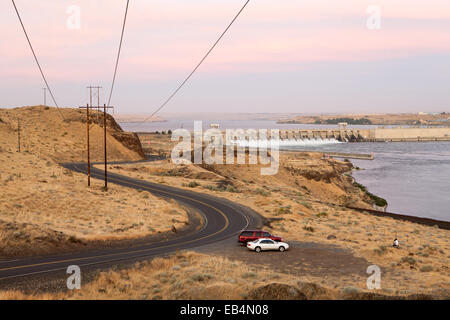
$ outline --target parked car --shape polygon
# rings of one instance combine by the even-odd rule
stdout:
[[[242,243],[246,243],[250,241],[252,241],[263,238],[267,238],[278,242],[282,241],[282,238],[278,236],[274,236],[269,233],[269,232],[258,230],[244,230],[239,234],[238,241]]]
[[[277,242],[267,238],[263,238],[250,242],[247,243],[247,247],[249,250],[253,250],[257,252],[272,250],[277,250],[281,252],[283,252],[288,249],[289,249],[289,245],[287,243],[281,242]]]

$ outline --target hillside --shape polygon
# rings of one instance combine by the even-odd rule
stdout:
[[[84,115],[75,109],[61,109],[65,121],[56,109],[39,106],[13,109],[12,110],[0,109],[0,258],[6,256],[18,256],[79,249],[103,241],[138,238],[164,232],[171,232],[174,225],[177,229],[183,228],[188,220],[186,211],[175,203],[158,198],[146,192],[139,193],[131,189],[110,184],[108,191],[102,190],[103,182],[92,178],[92,188],[86,188],[86,175],[72,172],[57,164],[62,161],[85,161],[85,139],[86,125]],[[112,118],[108,116],[108,145],[110,160],[138,160],[142,158],[142,150],[136,136],[122,131]],[[99,161],[103,160],[102,129],[95,123],[92,127],[92,158]],[[21,121],[21,153],[17,152],[17,118]],[[103,119],[94,117],[97,124]]]
[[[86,111],[81,109],[59,109],[41,106],[10,109],[0,109],[0,122],[2,126],[2,133],[7,132],[14,136],[10,142],[11,151],[17,149],[17,134],[18,120],[20,120],[21,149],[25,152],[40,155],[44,155],[58,162],[73,162],[86,161]],[[138,139],[135,134],[124,132],[111,115],[107,115],[107,143],[109,160],[138,160],[143,159],[144,155]],[[91,120],[90,137],[91,161],[103,161],[103,116],[101,112],[91,111]]]
[[[363,276],[368,265],[375,264],[383,269],[383,288],[391,293],[398,292],[429,292],[442,289],[449,290],[450,279],[448,275],[450,239],[446,230],[405,221],[395,220],[389,217],[379,217],[348,208],[348,206],[364,208],[371,208],[374,200],[355,183],[350,175],[353,165],[349,162],[322,158],[319,153],[297,152],[281,152],[280,157],[280,167],[278,173],[272,176],[260,176],[260,165],[175,165],[168,160],[149,163],[118,165],[111,165],[110,169],[114,172],[150,181],[188,189],[221,197],[252,208],[265,218],[265,230],[281,236],[288,241],[315,246],[334,246],[335,250],[349,250],[354,256],[366,260],[361,270]],[[320,279],[320,283],[332,288],[346,285],[362,289],[366,286],[366,277],[344,277],[343,273],[335,275],[329,274],[324,278]],[[148,134],[141,136],[153,146],[153,152],[163,154],[169,152],[173,143],[167,135]],[[328,259],[325,254],[317,266],[311,263],[309,271],[297,270],[288,267],[290,273],[310,278]],[[221,255],[251,263],[233,250],[228,253],[221,251]],[[274,263],[267,259],[263,263],[278,270],[282,268],[277,259]],[[400,249],[392,248],[392,242],[395,237],[399,238],[402,244]],[[314,253],[319,256],[322,249]],[[341,265],[344,269],[347,260]]]

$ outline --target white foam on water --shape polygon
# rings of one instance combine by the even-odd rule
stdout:
[[[231,142],[232,145],[237,145],[243,147],[256,148],[261,147],[265,147],[270,148],[277,145],[281,148],[281,147],[304,146],[315,146],[345,143],[339,141],[335,139],[298,139],[300,140],[292,139],[288,139],[284,140],[280,139],[277,144],[272,140],[243,140],[245,141],[239,140]]]

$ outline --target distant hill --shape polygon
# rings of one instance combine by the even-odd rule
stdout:
[[[140,122],[145,120],[145,122],[165,122],[168,120],[166,120],[161,117],[156,115],[150,118],[151,119],[146,119],[151,115],[139,114],[115,114],[114,117],[116,121],[120,123],[123,122]]]
[[[84,110],[67,108],[56,109],[58,108],[42,106],[35,106],[10,109],[0,109],[0,133],[3,138],[0,142],[0,146],[5,149],[15,150],[17,146],[17,132],[18,120],[20,118],[22,150],[28,153],[47,156],[58,162],[86,161],[86,114]],[[141,160],[144,156],[139,140],[134,133],[124,132],[111,115],[107,115],[107,124],[108,158],[112,160]],[[92,110],[91,115],[90,142],[91,161],[103,161],[103,114]]]
[[[302,116],[298,116],[279,120],[278,123],[293,124],[336,124],[340,122],[346,122],[349,124],[359,124],[366,125],[370,124],[377,125],[443,125],[447,124],[450,125],[450,114],[446,113],[434,114],[417,113],[415,114],[354,114],[332,115]]]

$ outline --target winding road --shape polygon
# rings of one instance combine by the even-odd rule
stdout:
[[[128,247],[90,250],[73,253],[59,254],[40,257],[33,257],[11,260],[0,261],[0,285],[6,281],[10,283],[32,276],[55,273],[64,271],[71,265],[79,266],[83,271],[83,267],[98,269],[124,262],[131,262],[169,253],[179,250],[191,249],[217,242],[234,237],[243,229],[261,226],[261,219],[256,212],[227,200],[191,191],[131,178],[117,174],[109,173],[108,182],[135,189],[148,191],[157,196],[173,199],[195,210],[203,216],[204,223],[201,228],[175,239],[155,243],[155,242],[142,243]],[[86,173],[88,165],[84,164],[69,163],[71,164],[61,164],[66,168],[77,172]],[[104,180],[104,172],[91,166],[91,177]]]

